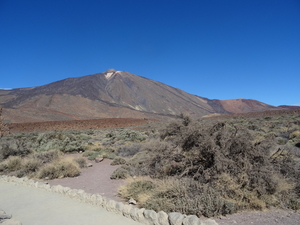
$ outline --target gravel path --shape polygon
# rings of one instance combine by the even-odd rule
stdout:
[[[82,169],[81,173],[79,177],[71,178],[58,179],[46,181],[51,185],[61,185],[65,187],[69,187],[73,189],[81,189],[88,193],[99,194],[103,196],[114,200],[121,201],[121,199],[116,196],[117,194],[118,187],[125,182],[122,180],[110,180],[110,176],[114,170],[121,166],[111,166],[110,164],[112,160],[104,159],[104,161],[97,163],[92,162],[93,166],[91,167]],[[77,154],[72,157],[77,157],[81,155]]]
[[[231,215],[229,215],[225,217],[214,218],[216,222],[220,225],[232,225],[236,224],[243,225],[300,225],[300,212],[295,211],[277,210],[269,210],[271,211],[258,212],[260,211],[250,212],[242,212]]]
[[[22,225],[65,225],[69,224],[76,225],[97,225],[101,224],[106,225],[139,225],[141,224],[120,215],[109,212],[102,208],[78,201],[59,194],[12,183],[7,183],[3,181],[0,181],[0,209],[4,210],[8,214],[12,214],[14,219],[22,222]]]

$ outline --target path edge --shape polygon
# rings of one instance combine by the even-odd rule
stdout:
[[[186,215],[176,212],[172,212],[168,214],[164,211],[156,212],[153,210],[148,210],[144,208],[138,208],[131,205],[116,201],[105,197],[99,194],[93,194],[87,193],[83,190],[79,189],[72,189],[68,187],[64,187],[60,185],[51,185],[47,183],[43,182],[36,181],[27,177],[18,178],[14,176],[0,175],[0,181],[8,182],[29,187],[31,187],[63,195],[73,199],[106,209],[107,211],[112,212],[141,223],[147,225],[218,225],[216,221],[212,219],[203,220],[194,215]]]

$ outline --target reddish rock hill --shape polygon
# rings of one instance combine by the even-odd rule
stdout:
[[[244,112],[269,110],[275,107],[253,100],[247,100],[243,99],[222,101],[209,99],[190,94],[184,91],[153,80],[122,71],[118,71],[111,69],[102,73],[74,78],[70,78],[58,81],[45,85],[37,87],[8,90],[0,90],[0,104],[3,108],[3,116],[6,122],[20,122],[60,121],[94,119],[105,118],[139,118],[160,119],[177,115],[182,113],[198,117],[216,113],[221,114],[227,114],[239,112]]]
[[[236,113],[240,113],[257,112],[269,110],[276,109],[278,108],[255,100],[249,99],[231,99],[229,100],[213,100],[219,104],[228,112],[236,114]]]

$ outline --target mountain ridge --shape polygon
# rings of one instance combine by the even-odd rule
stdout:
[[[40,86],[28,88],[21,88],[9,90],[0,90],[0,104],[3,108],[3,114],[7,122],[30,122],[58,120],[88,119],[118,117],[124,117],[160,119],[162,118],[173,117],[182,113],[196,117],[200,117],[215,113],[224,114],[269,110],[276,109],[276,107],[255,100],[247,99],[225,100],[213,100],[188,93],[180,89],[140,76],[128,72],[109,69],[104,72],[80,77],[68,78]]]

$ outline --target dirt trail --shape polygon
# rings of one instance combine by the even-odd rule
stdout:
[[[51,185],[61,185],[65,187],[69,187],[73,189],[81,189],[88,193],[95,194],[99,194],[103,196],[114,200],[121,201],[116,195],[118,190],[119,186],[123,184],[125,180],[110,180],[110,176],[114,170],[120,166],[111,166],[110,164],[112,160],[104,159],[105,160],[99,163],[92,162],[93,166],[91,167],[82,169],[81,173],[79,177],[71,178],[58,179],[46,181]],[[76,155],[72,157],[79,156]]]

